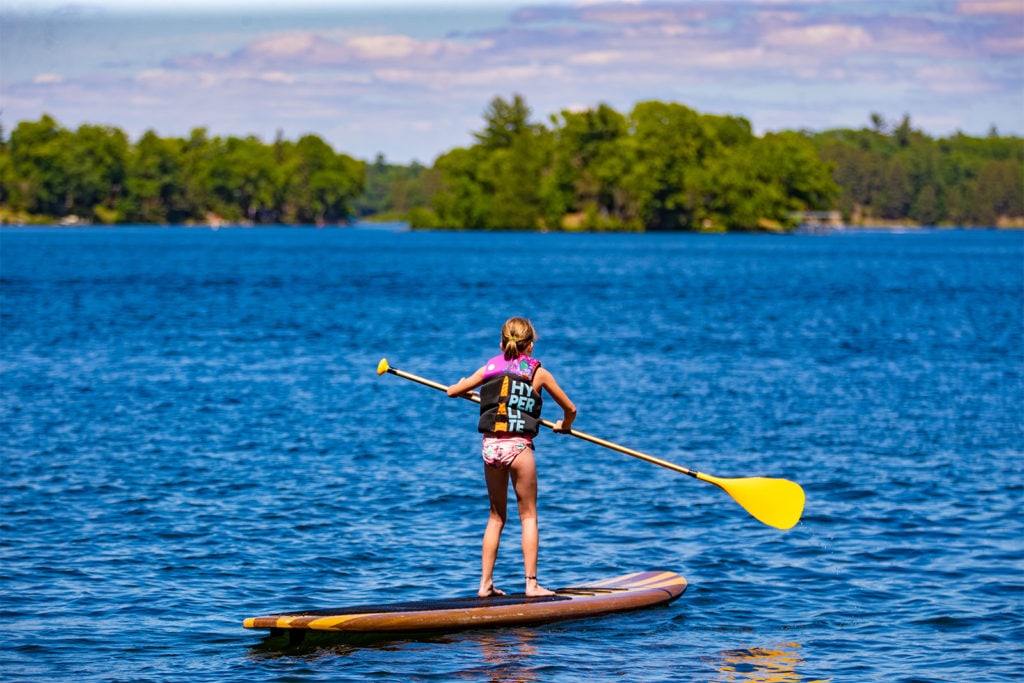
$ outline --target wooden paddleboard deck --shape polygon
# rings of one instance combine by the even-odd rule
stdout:
[[[252,629],[269,629],[274,633],[288,633],[293,637],[304,631],[319,631],[361,633],[410,633],[513,626],[595,616],[666,604],[681,596],[687,587],[686,579],[675,572],[653,570],[629,574],[593,583],[559,589],[554,596],[528,597],[523,594],[482,598],[472,597],[386,604],[367,605],[276,614],[244,619],[243,626]]]

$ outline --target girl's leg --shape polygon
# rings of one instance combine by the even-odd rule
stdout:
[[[490,511],[487,526],[484,534],[482,546],[482,570],[478,596],[483,597],[494,595],[505,595],[504,592],[494,587],[493,576],[501,535],[507,516],[506,512],[507,506],[509,476],[508,471],[484,464],[484,469],[490,504]]]
[[[516,493],[522,529],[522,545],[526,583],[526,595],[531,596],[553,595],[555,593],[542,587],[537,582],[537,573],[539,538],[537,515],[537,481],[535,460],[533,450],[527,448],[515,459],[510,469],[513,486]]]

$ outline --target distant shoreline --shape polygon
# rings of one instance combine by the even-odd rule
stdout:
[[[533,230],[514,231],[502,230],[470,230],[454,228],[411,228],[407,221],[356,221],[352,223],[323,225],[301,224],[199,223],[168,224],[164,223],[124,223],[112,224],[77,222],[72,224],[56,222],[0,222],[0,228],[51,228],[71,231],[92,228],[99,228],[115,230],[121,228],[142,228],[151,229],[178,228],[216,231],[220,230],[301,229],[364,229],[403,232],[454,232],[486,234],[490,232],[503,232],[581,234],[621,234],[644,235],[667,234],[714,234],[837,235],[846,233],[869,232],[909,233],[922,231],[1015,231],[1024,230],[1024,219],[993,225],[916,225],[884,222],[833,227],[824,227],[797,228],[786,232],[763,231],[735,231],[723,233],[706,233],[698,231],[675,231],[659,230],[640,232],[614,231],[585,231],[571,230],[555,231]]]

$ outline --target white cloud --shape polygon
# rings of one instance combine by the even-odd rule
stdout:
[[[313,69],[329,69],[343,66],[351,68],[371,68],[382,63],[418,65],[448,63],[454,60],[469,60],[475,53],[488,49],[492,44],[485,40],[460,41],[444,39],[421,39],[399,34],[367,34],[334,38],[327,33],[309,31],[275,35],[253,42],[230,55],[196,55],[175,61],[176,66],[183,68],[228,68],[261,66],[278,70],[287,65],[296,70]]]
[[[403,35],[372,35],[370,36],[358,36],[349,40],[348,44],[352,51],[361,58],[368,60],[399,59],[408,57],[420,52],[426,52],[437,48],[438,42],[424,43]]]
[[[559,81],[565,77],[565,71],[559,67],[548,67],[536,65],[516,65],[514,66],[498,66],[456,71],[428,71],[416,69],[378,69],[373,72],[378,80],[385,83],[409,85],[424,89],[445,90],[452,88],[485,88],[492,92],[496,91],[501,92],[507,91],[510,86],[529,85],[533,83]]]
[[[298,79],[294,76],[281,71],[268,71],[260,74],[259,77],[263,82],[287,85],[291,85],[296,83]]]
[[[619,50],[606,50],[602,51],[590,51],[569,55],[568,59],[569,63],[573,64],[593,66],[598,66],[619,63],[631,58],[632,54]]]
[[[170,71],[162,69],[147,69],[139,73],[135,78],[136,83],[143,86],[154,87],[164,87],[168,88],[185,86],[191,82],[191,75],[181,72]]]
[[[56,85],[61,83],[65,80],[61,75],[53,73],[40,73],[33,78],[32,82],[37,85]]]
[[[871,37],[862,27],[838,24],[820,24],[816,25],[778,29],[767,33],[763,39],[764,44],[779,49],[798,51],[829,51],[824,54],[832,54],[836,51],[858,51],[871,49],[874,43]]]
[[[948,36],[933,30],[922,30],[916,27],[911,28],[893,27],[879,34],[874,41],[873,48],[880,51],[885,51],[892,54],[901,54],[942,59],[952,59],[955,53],[962,53],[963,48],[957,46],[949,40]]]
[[[934,92],[945,94],[961,94],[967,95],[993,91],[993,86],[974,70],[956,66],[931,65],[919,68],[915,73],[914,82]]]
[[[1004,53],[1010,56],[1015,56],[1019,59],[1024,53],[1024,35],[1010,37],[998,37],[988,38],[983,41],[983,45],[988,49],[994,52]]]
[[[957,7],[957,13],[965,15],[1024,15],[1024,3],[1019,0],[961,0]]]
[[[639,3],[602,3],[581,8],[580,17],[586,21],[614,25],[630,25],[641,24],[652,25],[670,23],[677,21],[682,9],[678,7],[647,5]],[[685,13],[696,18],[703,18],[706,13],[698,9],[696,12],[691,11]]]
[[[699,35],[705,33],[694,26],[676,23],[667,23],[658,27],[657,30],[664,35],[672,38],[676,38],[684,36],[688,36]]]
[[[293,57],[305,55],[315,50],[323,42],[314,32],[292,32],[276,35],[252,44],[246,51],[253,55],[258,55],[268,59]]]

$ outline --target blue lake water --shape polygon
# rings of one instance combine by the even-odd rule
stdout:
[[[1012,681],[1024,670],[1024,234],[988,231],[810,236],[587,235],[420,233],[383,229],[6,229],[0,230],[0,408],[3,508],[0,518],[0,604],[6,633],[0,675],[4,681],[573,681]],[[540,334],[535,352],[579,406],[578,429],[713,475],[786,477],[804,485],[808,502],[802,522],[789,532],[763,527],[714,486],[567,436],[538,437],[542,583],[554,588],[649,568],[676,569],[690,580],[688,593],[668,607],[586,621],[370,643],[343,642],[297,654],[262,647],[262,634],[241,628],[245,617],[290,609],[468,595],[475,591],[486,504],[473,406],[394,376],[376,377],[378,361],[448,384],[496,352],[500,324],[513,313],[531,316]],[[498,562],[497,585],[521,591],[518,525],[513,512]]]

